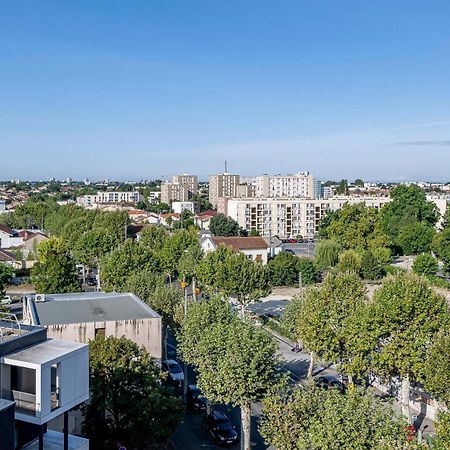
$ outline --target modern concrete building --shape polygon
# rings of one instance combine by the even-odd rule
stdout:
[[[2,199],[0,199],[0,214],[5,213],[6,211],[6,201]]]
[[[257,176],[255,180],[255,196],[261,198],[320,198],[320,188],[318,191],[314,181],[314,177],[307,172],[300,172],[293,175],[279,175],[271,176],[267,175]]]
[[[240,252],[246,255],[250,259],[261,262],[263,264],[267,264],[270,246],[268,242],[262,237],[236,237],[207,237],[201,242],[201,246],[204,252],[207,253],[214,251],[221,245],[231,247],[236,252]]]
[[[161,183],[161,194],[160,199],[162,203],[170,204],[174,201],[185,202],[189,201],[190,195],[188,186],[182,184],[176,183]]]
[[[64,449],[89,450],[89,440],[69,435],[68,424],[69,410],[89,399],[89,358],[87,345],[54,339],[48,339],[46,328],[21,324],[13,315],[2,313],[0,317],[0,446],[1,450],[12,450],[21,448],[32,449]],[[47,427],[48,422],[64,414],[63,432],[51,430]]]
[[[184,173],[185,174],[176,175],[172,177],[172,183],[174,184],[178,184],[187,187],[189,192],[189,196],[192,197],[192,195],[197,195],[198,193],[198,178],[196,175],[192,175]]]
[[[368,207],[380,208],[386,203],[390,201],[390,197],[350,197],[333,197],[329,199],[271,198],[226,199],[226,214],[238,222],[240,226],[248,231],[255,230],[265,237],[274,236],[284,239],[301,237],[312,237],[318,232],[320,222],[329,210],[338,210],[346,204],[365,203]]]
[[[223,197],[238,197],[238,187],[240,183],[240,175],[233,175],[227,172],[221,174],[209,176],[209,201],[214,208],[218,207],[217,206],[218,198]]]
[[[124,336],[137,344],[146,348],[151,355],[158,359],[162,358],[162,317],[153,310],[136,296],[130,293],[83,292],[70,294],[43,294],[25,299],[23,305],[23,314],[24,322],[31,325],[45,326],[50,337],[71,341],[86,343],[98,335],[119,337]]]

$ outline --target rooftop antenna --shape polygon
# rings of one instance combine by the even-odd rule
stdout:
[[[227,162],[225,159],[225,173],[229,172],[227,170]]]

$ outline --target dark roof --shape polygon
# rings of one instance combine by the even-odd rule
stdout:
[[[222,244],[233,248],[233,250],[237,251],[255,249],[265,249],[269,248],[269,246],[263,237],[213,237],[211,238],[215,245],[218,246]]]
[[[3,249],[0,249],[0,261],[15,262],[16,260],[16,256],[11,252],[7,251]]]
[[[34,301],[38,325],[51,325],[76,323],[103,322],[125,320],[130,320],[161,317],[157,313],[132,293],[114,293],[92,292],[82,292],[84,293],[61,294],[46,294],[44,302]]]
[[[0,224],[0,231],[2,231],[10,235],[13,235],[14,232],[13,232],[12,228],[11,228],[8,226],[4,224]]]

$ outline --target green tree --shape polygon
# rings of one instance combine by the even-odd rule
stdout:
[[[432,245],[432,249],[438,258],[444,262],[444,269],[446,272],[450,272],[450,226],[437,233],[433,239]]]
[[[331,239],[327,240],[322,240],[317,244],[316,251],[316,258],[315,262],[317,267],[320,269],[327,269],[336,265],[337,264],[340,251],[340,245],[334,240]]]
[[[366,291],[361,281],[355,274],[339,273],[329,273],[321,286],[309,289],[304,295],[294,297],[286,309],[282,321],[295,340],[302,341],[304,345],[311,353],[310,365],[307,377],[311,379],[315,356],[326,362],[330,362],[341,366],[347,375],[360,375],[354,368],[353,353],[349,349],[349,329],[354,313],[366,303]]]
[[[169,237],[169,235],[165,229],[165,228],[161,226],[153,227],[144,228],[140,234],[139,239],[139,244],[143,245],[149,249],[149,250],[157,252],[157,251],[161,250],[165,243]]]
[[[111,233],[107,230],[99,228],[96,228],[85,231],[77,240],[73,248],[73,253],[76,260],[80,263],[91,267],[93,266],[97,266],[99,259],[103,257],[107,254],[112,251],[116,243]]]
[[[231,296],[236,298],[242,309],[242,314],[250,301],[259,299],[269,293],[270,289],[268,272],[260,262],[256,261],[250,260],[242,253],[236,253],[231,248],[221,245],[217,250],[206,255],[204,259],[198,265],[196,277],[199,283],[199,286],[209,293],[218,293],[227,297]]]
[[[348,195],[348,182],[346,179],[342,179],[339,183],[336,189],[337,194],[342,195]]]
[[[268,262],[267,266],[271,284],[275,286],[292,286],[298,283],[299,272],[298,269],[298,258],[293,254],[286,252],[281,252]]]
[[[417,254],[430,251],[431,245],[435,232],[434,228],[429,224],[422,222],[418,222],[406,225],[400,230],[397,240],[398,245],[402,248],[402,252],[407,255]]]
[[[262,400],[277,374],[276,345],[268,334],[244,321],[238,320],[234,314],[228,323],[219,322],[201,330],[194,330],[194,340],[185,329],[181,331],[181,347],[183,351],[183,359],[188,363],[194,365],[198,374],[197,384],[208,399],[212,401],[240,406],[243,438],[241,443],[243,450],[250,450],[250,433],[251,403]],[[187,324],[192,311],[188,310]]]
[[[263,401],[263,418],[259,429],[266,443],[280,450],[361,450],[365,449],[382,450],[405,450],[414,447],[408,445],[406,427],[407,423],[401,418],[393,414],[391,406],[383,403],[372,396],[361,392],[357,392],[347,395],[343,395],[336,389],[325,390],[318,388],[310,387],[305,389],[297,387],[292,390],[286,389],[274,392]]]
[[[355,179],[354,184],[357,187],[364,187],[364,182],[363,180],[358,178],[359,179]]]
[[[118,441],[133,448],[141,448],[152,443],[163,442],[171,436],[182,416],[182,406],[180,400],[172,396],[161,383],[160,373],[155,363],[146,350],[126,338],[96,337],[90,344],[90,401],[86,404],[84,427],[93,447],[106,450],[115,447]]]
[[[211,232],[214,236],[238,236],[240,233],[240,228],[237,222],[231,218],[219,213],[211,219],[210,223],[209,228]]]
[[[328,233],[328,228],[330,224],[337,220],[338,220],[340,213],[341,210],[332,211],[334,210],[328,210],[323,218],[321,219],[319,227],[319,235],[320,239],[329,239],[330,237]]]
[[[342,272],[350,273],[359,274],[361,269],[362,258],[360,254],[353,250],[347,250],[339,254],[339,261],[337,265],[338,270]]]
[[[440,412],[437,417],[437,421],[435,423],[435,431],[436,433],[432,448],[435,450],[448,450],[450,447],[450,413],[446,412]]]
[[[410,386],[411,381],[423,381],[425,377],[425,372],[424,368],[429,344],[441,328],[449,323],[449,310],[444,297],[437,294],[425,279],[414,274],[403,274],[386,279],[381,287],[375,293],[366,313],[366,340],[371,343],[373,349],[370,357],[373,371],[379,375],[389,379],[394,376],[399,376],[402,382],[401,399],[403,414],[410,420],[409,402]]]
[[[423,253],[418,255],[415,260],[412,267],[412,271],[420,275],[424,275],[428,277],[432,277],[436,275],[438,270],[438,264],[435,258],[431,254],[427,253]]]
[[[128,277],[135,272],[139,272],[143,270],[156,271],[158,267],[158,262],[153,253],[129,238],[123,245],[102,258],[100,261],[100,279],[102,289],[109,291],[123,291],[126,285]]]
[[[69,254],[65,249],[65,244],[63,240],[59,238],[54,237],[40,243],[37,248],[38,256],[38,261],[33,267],[31,273],[31,281],[38,293],[60,293],[77,292],[81,290],[81,286],[75,272],[75,265]]]
[[[5,286],[13,275],[14,275],[14,270],[9,266],[5,264],[1,263],[0,264],[0,299],[4,297],[5,291]]]
[[[445,403],[448,408],[450,405],[450,335],[446,329],[441,329],[433,338],[433,340],[427,351],[424,370],[424,384],[427,391],[438,398],[438,400]]]
[[[299,257],[297,261],[297,272],[301,273],[302,279],[302,284],[307,285],[314,284],[317,280],[317,276],[318,276],[316,267],[313,260],[307,257]]]
[[[375,257],[371,251],[367,251],[363,256],[361,262],[361,275],[363,279],[368,280],[377,280],[382,278],[385,274],[383,268],[379,262]]]
[[[405,227],[420,223],[425,226],[434,227],[437,221],[439,216],[437,208],[434,203],[427,201],[425,192],[415,185],[407,186],[401,185],[394,188],[391,193],[391,202],[384,205],[381,211],[383,228],[393,244],[400,251],[415,249],[418,247],[411,239],[415,239],[418,234],[421,238],[423,234],[427,235],[426,228],[411,228],[404,233],[400,240],[400,234]],[[402,248],[407,242],[411,246],[407,249]],[[427,248],[423,248],[416,251],[427,251]]]
[[[197,235],[186,230],[177,230],[169,239],[165,240],[163,246],[157,253],[161,268],[171,275],[176,275],[179,264],[179,260],[186,251],[191,252],[195,252],[190,248],[195,248],[200,249]]]
[[[329,221],[326,232],[328,238],[333,239],[340,244],[343,249],[355,249],[361,252],[366,250],[387,247],[389,243],[388,238],[382,229],[381,216],[379,212],[376,208],[367,207],[362,203],[352,205],[346,204],[338,213],[332,216],[333,220]]]

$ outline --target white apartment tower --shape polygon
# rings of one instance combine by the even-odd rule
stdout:
[[[264,175],[256,177],[255,184],[256,197],[263,198],[316,198],[320,196],[320,191],[318,196],[317,193],[317,188],[315,188],[315,184],[314,177],[307,172],[300,172],[293,175],[276,175],[274,176]]]

